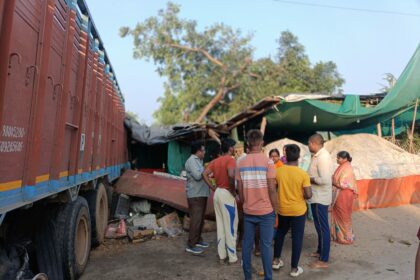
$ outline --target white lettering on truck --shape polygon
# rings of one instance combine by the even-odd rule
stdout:
[[[0,135],[4,138],[23,138],[25,135],[25,128],[21,127],[7,125],[3,125],[2,130],[2,134]],[[24,144],[24,142],[22,141],[0,141],[0,153],[22,152]]]
[[[25,129],[26,128],[13,126],[3,125],[3,131],[2,135],[3,137],[16,138],[23,138],[25,134]]]

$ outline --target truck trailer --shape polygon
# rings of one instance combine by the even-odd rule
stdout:
[[[111,185],[129,165],[127,151],[127,138],[123,123],[125,116],[124,99],[119,87],[113,68],[88,8],[84,0],[0,0],[0,225],[0,279],[22,279],[31,274],[43,273],[50,279],[78,279],[85,269],[91,248],[97,246],[103,242],[108,219],[108,204]],[[16,260],[21,261],[16,269]]]

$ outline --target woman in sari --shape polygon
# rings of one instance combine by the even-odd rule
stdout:
[[[337,154],[337,162],[339,165],[333,176],[333,199],[331,207],[331,238],[338,243],[343,244],[352,244],[354,240],[354,236],[352,228],[352,208],[354,199],[357,198],[357,186],[355,176],[351,164],[352,159],[349,153],[345,151],[342,151]]]

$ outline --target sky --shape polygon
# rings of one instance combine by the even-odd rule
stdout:
[[[252,32],[254,36],[251,43],[255,49],[255,58],[275,56],[277,52],[277,41],[282,31],[289,30],[299,38],[300,43],[304,45],[308,56],[313,64],[319,61],[332,61],[336,63],[339,72],[345,80],[343,88],[345,94],[366,94],[379,92],[382,84],[386,84],[383,78],[385,73],[391,73],[398,78],[420,42],[420,0],[356,0],[350,1],[336,0],[202,0],[172,0],[181,6],[180,18],[196,20],[201,29],[216,23],[223,23],[241,31],[245,34]],[[133,45],[132,37],[121,38],[118,34],[120,26],[134,27],[136,23],[144,21],[148,17],[157,15],[158,10],[165,8],[167,1],[159,0],[86,0],[88,6],[112,64],[125,100],[126,110],[136,113],[142,121],[150,125],[154,122],[153,114],[159,107],[158,98],[163,95],[163,84],[166,78],[158,76],[154,63],[143,60],[135,60],[132,55]],[[368,11],[334,9],[320,6],[335,6]],[[373,11],[390,11],[397,14],[378,13]],[[302,5],[297,3],[308,3],[315,6]],[[401,15],[397,13],[419,15],[417,16]]]

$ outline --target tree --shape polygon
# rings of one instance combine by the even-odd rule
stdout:
[[[169,114],[162,110],[157,111],[155,115],[160,122],[166,123],[169,119],[173,121],[180,121],[180,116],[187,112],[195,118],[195,122],[202,122],[212,108],[216,106],[223,111],[223,102],[229,102],[236,89],[240,87],[240,81],[253,76],[249,71],[249,67],[252,63],[252,49],[249,45],[252,36],[243,36],[240,32],[222,24],[215,24],[201,31],[197,31],[197,22],[190,20],[179,19],[178,15],[180,10],[178,5],[169,2],[165,10],[159,11],[158,17],[151,17],[140,23],[133,29],[126,27],[120,29],[120,36],[132,35],[134,39],[134,57],[151,59],[157,64],[157,70],[160,75],[168,77],[168,81],[164,98],[160,99],[163,108],[169,110]]]
[[[138,114],[130,111],[126,111],[126,117],[135,121],[139,123],[140,123],[139,117]]]
[[[169,2],[165,10],[160,10],[157,16],[150,17],[133,28],[121,27],[120,32],[121,37],[130,36],[134,38],[134,58],[152,60],[156,65],[158,74],[167,77],[164,96],[158,99],[161,105],[153,116],[162,124],[172,124],[194,120],[199,123],[205,121],[222,122],[263,98],[269,96],[293,92],[321,92],[331,93],[340,88],[344,81],[337,72],[336,65],[332,62],[319,62],[312,68],[303,46],[298,42],[298,38],[288,31],[282,33],[279,40],[279,53],[276,62],[269,57],[253,60],[253,49],[250,43],[252,35],[244,35],[239,31],[223,24],[215,24],[202,30],[198,29],[196,21],[179,18],[180,7]]]
[[[341,91],[340,87],[344,84],[344,80],[338,72],[336,64],[332,61],[324,62],[318,62],[312,67],[309,59],[305,52],[305,47],[301,44],[299,42],[297,37],[289,31],[283,31],[278,41],[279,45],[278,52],[278,62],[281,68],[280,70],[282,74],[280,78],[279,84],[282,92],[318,92],[330,94],[336,91]]]
[[[395,84],[397,80],[395,76],[391,73],[385,73],[383,79],[386,83],[387,84],[379,84],[383,87],[379,90],[382,92],[386,92],[387,93],[392,89]]]

